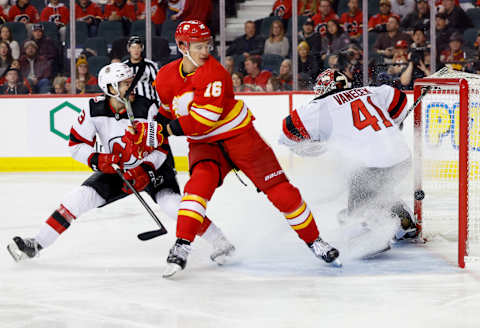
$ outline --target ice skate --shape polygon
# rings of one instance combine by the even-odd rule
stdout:
[[[335,266],[340,267],[343,265],[338,258],[339,256],[339,251],[332,246],[325,242],[319,237],[314,241],[314,242],[308,245],[309,247],[316,257],[323,259],[326,263],[330,263]]]
[[[23,239],[17,236],[13,238],[13,242],[7,245],[7,249],[15,261],[18,262],[26,259],[33,258],[39,255],[39,251],[43,248],[34,238],[29,238]]]
[[[233,244],[232,244],[223,236],[221,236],[221,237],[214,241],[213,244],[214,250],[210,257],[211,260],[219,265],[223,265],[224,264],[233,256],[235,252],[235,248]]]
[[[162,276],[167,279],[185,268],[187,262],[187,258],[191,251],[190,243],[181,239],[177,239],[176,243],[174,245],[170,250],[167,259],[167,266]]]

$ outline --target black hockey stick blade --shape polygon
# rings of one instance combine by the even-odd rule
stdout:
[[[137,235],[138,239],[139,239],[143,241],[147,241],[149,240],[168,233],[166,229],[157,229],[159,230],[154,230],[141,233]]]

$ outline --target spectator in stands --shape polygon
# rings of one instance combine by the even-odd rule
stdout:
[[[167,1],[160,0],[156,0],[151,2],[151,22],[156,25],[151,27],[154,28],[157,35],[161,35],[161,24],[163,24],[166,19]],[[138,0],[136,3],[136,20],[144,20],[146,16],[145,13],[145,2],[142,0]]]
[[[421,54],[415,54],[411,51],[408,55],[408,64],[405,70],[401,73],[400,78],[401,88],[409,90],[413,89],[413,84],[416,79],[425,77],[431,74],[430,69],[430,51],[426,51]]]
[[[398,16],[402,19],[415,10],[415,0],[392,0],[391,3],[391,11],[392,13],[397,15]]]
[[[326,36],[322,40],[322,59],[325,59],[328,55],[340,52],[342,50],[346,49],[350,43],[350,40],[347,33],[343,31],[340,25],[339,21],[332,19],[327,24],[327,32]]]
[[[60,36],[60,40],[63,42],[65,41],[66,33],[66,26],[69,22],[69,10],[64,4],[59,2],[59,0],[49,0],[48,6],[43,9],[40,16],[40,21],[45,22],[52,22],[56,24]]]
[[[463,68],[463,63],[466,59],[466,54],[463,48],[463,43],[464,41],[462,35],[458,32],[454,32],[450,37],[449,48],[444,50],[440,53],[440,61],[445,64],[450,66],[452,69],[461,71]]]
[[[11,54],[11,50],[8,43],[4,41],[0,41],[0,76],[3,75],[10,66],[13,60],[13,58]]]
[[[127,2],[127,0],[113,0],[112,3],[106,5],[104,9],[104,19],[110,21],[121,21],[123,28],[123,35],[129,35],[131,24],[133,22],[136,20],[135,8],[133,4]]]
[[[381,33],[386,31],[386,25],[390,17],[394,16],[398,18],[399,17],[391,12],[391,5],[390,0],[379,0],[379,13],[371,17],[368,21],[368,31],[373,31]]]
[[[421,25],[414,28],[412,38],[413,42],[410,44],[410,48],[418,50],[420,49],[427,50],[431,47],[429,43],[427,43],[427,39],[425,34],[425,30],[424,30],[422,25]]]
[[[443,7],[439,8],[439,12],[446,14],[448,20],[448,24],[453,28],[460,31],[462,33],[468,28],[470,28],[474,26],[471,19],[465,12],[462,8],[455,3],[455,0],[442,0]]]
[[[326,35],[327,31],[327,22],[333,19],[339,20],[339,18],[332,8],[330,0],[321,0],[318,8],[319,12],[315,15],[312,18],[314,22],[315,26],[315,31],[319,33],[322,37]]]
[[[279,70],[279,74],[278,78],[280,83],[280,90],[285,91],[289,91],[293,89],[293,78],[292,63],[290,59],[284,59],[281,64]]]
[[[4,41],[8,43],[10,47],[13,59],[18,59],[20,56],[20,48],[19,43],[15,40],[13,40],[12,33],[9,27],[5,25],[4,25],[0,27],[0,40]]]
[[[319,6],[319,0],[299,0],[298,3],[298,11],[299,15],[307,16],[309,17],[313,17],[317,12],[317,10]]]
[[[244,26],[245,34],[237,38],[231,43],[226,52],[227,56],[238,55],[242,55],[246,58],[252,55],[262,55],[265,42],[264,38],[260,35],[256,35],[255,23],[250,20],[245,22]]]
[[[387,69],[388,74],[392,77],[392,80],[399,80],[401,73],[405,70],[408,63],[408,47],[409,49],[408,43],[404,40],[399,40],[395,45],[393,52],[393,57],[391,63],[392,65],[388,66],[388,71]]]
[[[448,48],[450,36],[455,32],[455,30],[449,26],[446,15],[445,13],[437,13],[436,16],[436,42],[437,52],[439,53],[444,50]]]
[[[348,6],[349,10],[347,12],[343,13],[340,19],[341,27],[342,25],[343,30],[347,32],[350,38],[355,39],[359,39],[362,35],[363,17],[363,13],[359,7],[358,0],[348,0]]]
[[[319,73],[320,69],[318,62],[310,53],[310,45],[305,41],[301,41],[297,47],[298,55],[298,70],[299,74],[304,73],[308,78],[308,82],[314,82]]]
[[[4,74],[5,78],[5,82],[0,88],[0,94],[11,95],[28,94],[29,92],[28,88],[22,83],[20,77],[20,73],[18,69],[9,67]]]
[[[30,36],[31,24],[36,23],[40,20],[39,14],[36,8],[31,4],[30,4],[29,0],[17,0],[16,4],[11,7],[8,14],[8,21],[22,22],[26,25],[26,29],[29,36]]]
[[[52,72],[50,64],[46,58],[38,54],[38,46],[33,40],[29,40],[24,43],[24,55],[21,56],[19,61],[20,63],[22,76],[27,78],[35,94],[36,93],[47,93],[50,91],[51,87],[50,79],[52,78]]]
[[[230,75],[232,76],[232,80],[234,92],[244,92],[245,90],[243,83],[243,74],[239,72],[234,72]]]
[[[8,17],[6,13],[8,13],[8,9],[6,7],[5,9],[3,5],[0,5],[0,24],[3,24],[7,22],[8,21]]]
[[[430,23],[430,9],[427,0],[416,0],[416,5],[415,10],[411,12],[403,18],[400,25],[402,29],[410,33],[414,27],[418,26],[422,26],[426,31],[429,27]]]
[[[19,60],[16,60],[14,59],[11,64],[10,67],[16,69],[20,72],[19,75],[19,81],[23,81],[23,84],[27,87],[28,91],[28,93],[32,93],[32,89],[29,82],[28,81],[21,73],[21,66]],[[4,83],[5,82],[5,78],[4,76],[0,78],[0,85]]]
[[[58,76],[56,77],[55,77],[52,84],[53,86],[53,93],[56,94],[65,94],[69,93],[69,90],[67,90],[66,85],[67,78],[63,76]]]
[[[267,92],[277,92],[282,90],[281,87],[280,79],[276,75],[272,75],[268,80],[267,82],[266,89]]]
[[[392,58],[393,54],[393,49],[398,40],[404,40],[410,43],[410,37],[407,33],[400,32],[399,27],[399,20],[397,16],[391,16],[387,22],[386,29],[387,31],[380,34],[377,39],[373,47],[377,54],[381,55],[385,57]]]
[[[264,91],[266,87],[266,84],[272,73],[266,70],[261,70],[262,61],[261,57],[257,55],[253,55],[246,58],[244,63],[247,74],[243,80],[246,90],[253,91]]]
[[[98,82],[97,78],[89,73],[87,59],[85,55],[80,55],[76,62],[76,86],[78,90],[79,88],[81,94],[96,91],[96,89]],[[66,81],[66,86],[67,90],[71,90],[71,79],[69,76]]]
[[[339,69],[339,56],[336,54],[330,54],[332,55],[328,55],[327,59],[326,59],[328,67],[326,68],[329,68],[337,70]]]
[[[343,57],[342,61],[338,59],[337,62],[342,62],[342,66],[338,68],[349,80],[354,88],[363,86],[363,77],[362,50],[352,43],[349,46],[346,51],[342,52],[339,56]]]
[[[308,17],[302,26],[302,30],[298,32],[298,42],[306,41],[308,44],[312,53],[320,53],[321,51],[321,39],[322,41],[320,34],[314,31],[314,23],[312,19]]]
[[[35,41],[38,47],[38,55],[45,57],[50,63],[52,70],[52,76],[56,74],[60,69],[60,62],[58,59],[58,49],[56,46],[54,41],[49,37],[44,34],[44,26],[41,24],[32,24],[32,35],[31,40]]]
[[[212,4],[212,0],[184,0],[184,4],[183,9],[174,15],[170,17],[173,20],[183,21],[188,20],[198,20],[208,25],[211,18],[213,5]]]
[[[103,16],[101,8],[95,3],[88,0],[77,0],[75,7],[75,20],[80,21],[85,21],[88,25],[88,37],[97,37],[97,31],[99,23],[103,20]]]
[[[235,67],[235,62],[233,57],[231,56],[226,56],[225,61],[225,66],[224,66],[228,73],[229,71],[230,75],[232,75],[234,71]]]
[[[273,5],[272,10],[271,16],[275,16],[280,18],[285,22],[286,22],[291,18],[292,14],[292,0],[276,0]]]
[[[290,44],[287,37],[285,36],[285,32],[283,23],[279,19],[272,22],[270,29],[269,38],[265,42],[264,50],[264,54],[275,54],[284,57],[288,56]]]

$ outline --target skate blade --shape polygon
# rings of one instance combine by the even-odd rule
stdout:
[[[182,270],[181,266],[177,264],[173,263],[167,263],[167,266],[162,275],[163,278],[169,278],[176,274],[178,272]]]
[[[343,265],[339,258],[336,258],[335,260],[329,263],[331,265],[338,268],[341,268]]]
[[[235,248],[232,244],[232,246],[225,250],[224,251],[215,253],[210,256],[210,259],[218,265],[223,265],[229,261],[233,256],[235,251]]]
[[[19,262],[27,258],[26,254],[21,251],[16,244],[17,243],[12,243],[8,245],[7,244],[7,249],[10,254],[15,261],[15,262]]]

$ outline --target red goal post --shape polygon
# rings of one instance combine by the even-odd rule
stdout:
[[[478,246],[480,234],[480,177],[478,170],[480,159],[480,76],[445,69],[427,78],[416,80],[414,86],[414,102],[419,98],[426,87],[430,88],[414,110],[414,191],[424,191],[425,195],[424,199],[416,199],[414,208],[421,234],[426,240],[458,240],[458,265],[464,269],[465,262],[479,260],[480,250]]]

